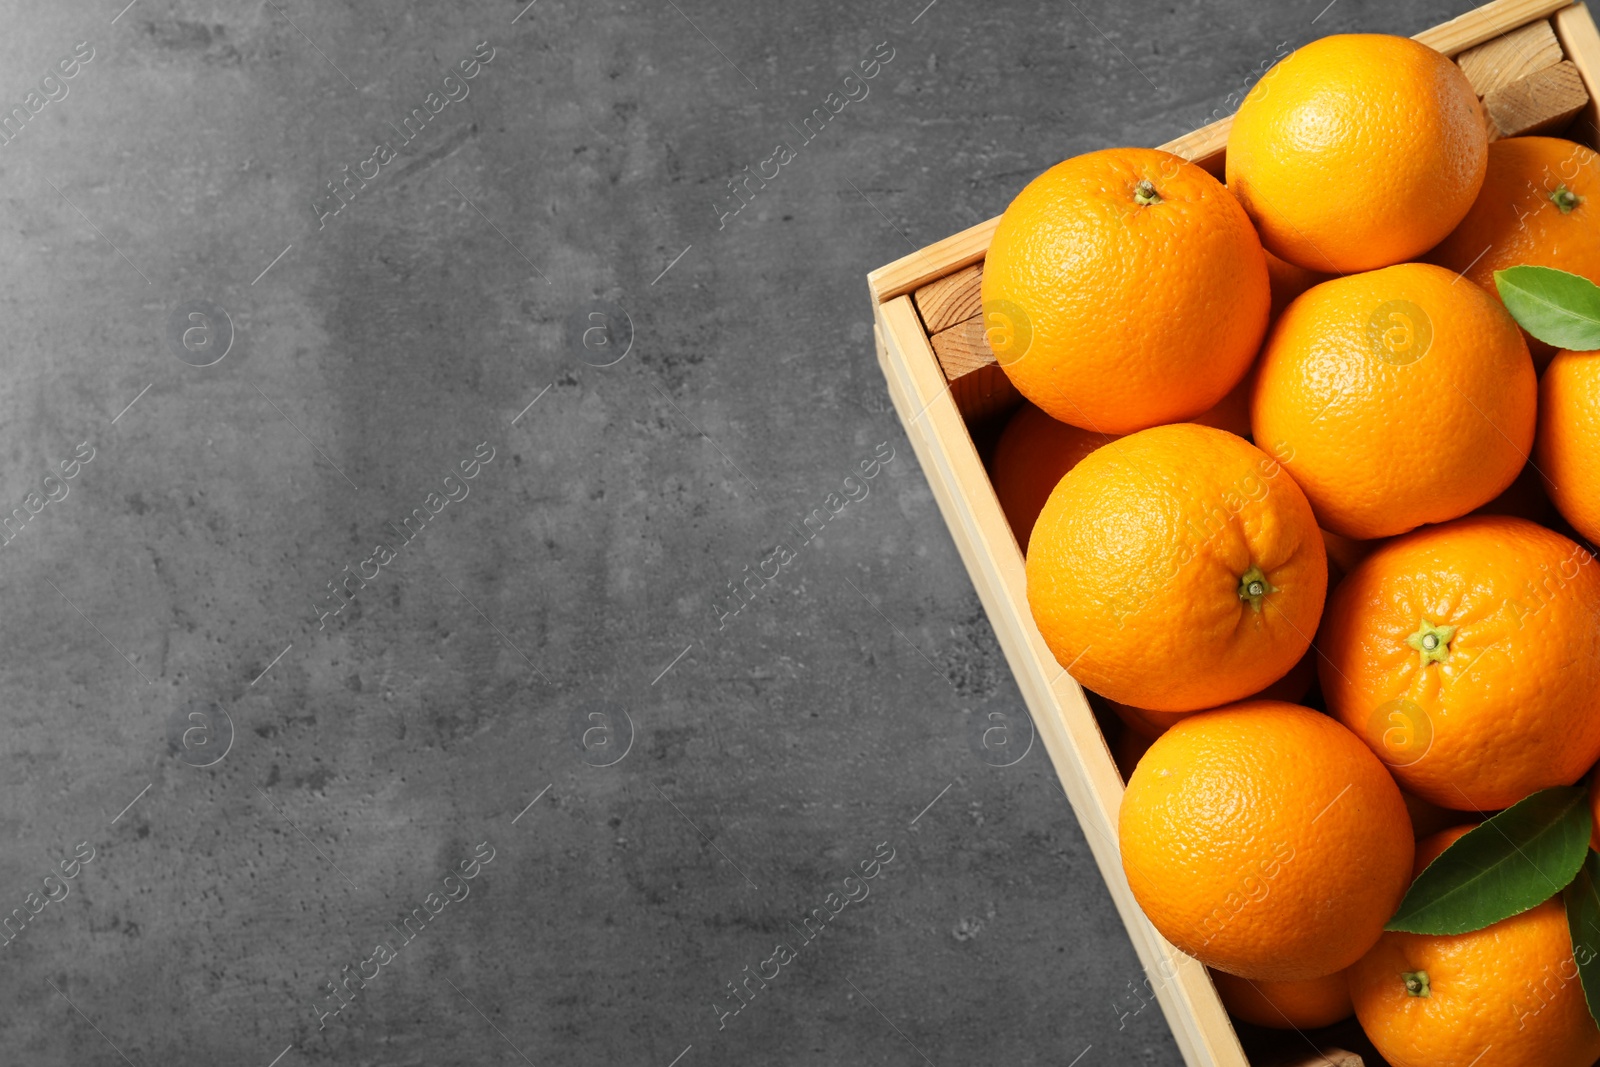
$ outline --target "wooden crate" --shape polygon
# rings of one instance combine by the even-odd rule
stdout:
[[[978,446],[1020,401],[984,341],[977,289],[984,255],[999,219],[994,218],[869,273],[879,360],[896,408],[1028,706],[1043,744],[1071,803],[1186,1063],[1194,1067],[1250,1067],[1248,1057],[1204,967],[1161,938],[1134,901],[1121,866],[1115,828],[1124,785],[1085,693],[1054,658],[1032,620],[1025,596],[1024,560],[987,477]],[[1492,137],[1537,132],[1565,136],[1599,148],[1600,34],[1586,6],[1562,0],[1496,0],[1416,37],[1458,61],[1484,100]],[[1361,1057],[1334,1048],[1315,1049],[1303,1035],[1287,1031],[1280,1045],[1255,1048],[1254,1067],[1326,1064],[1361,1067]],[[1163,146],[1221,177],[1231,118],[1225,118]],[[1578,103],[1571,89],[1574,74],[1587,100]],[[1496,116],[1516,129],[1497,128]]]

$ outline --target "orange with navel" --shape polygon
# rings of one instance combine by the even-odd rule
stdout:
[[[1600,1056],[1600,1031],[1588,1010],[1577,971],[1574,951],[1562,898],[1558,895],[1531,909],[1472,933],[1443,936],[1389,932],[1346,973],[1355,1011],[1365,1033],[1386,1061],[1395,1067],[1588,1067]],[[1472,826],[1459,826],[1418,843],[1415,867],[1417,873]]]
[[[1600,182],[1600,156],[1586,146],[1562,138],[1529,136],[1500,139],[1489,144],[1487,175],[1474,204],[1460,224],[1428,257],[1430,261],[1460,273],[1498,298],[1494,272],[1520,264],[1559,268],[1600,284]],[[1545,366],[1556,349],[1524,334],[1538,366]]]
[[[1026,561],[1027,596],[1036,624],[1060,664],[1085,686],[1113,701],[1159,711],[1186,711],[1212,707],[1253,694],[1283,676],[1307,651],[1321,613],[1328,575],[1323,544],[1305,496],[1279,465],[1254,446],[1225,430],[1175,423],[1138,432],[1103,446],[1076,465],[1056,486],[1033,528]]]
[[[1563,535],[1523,519],[1484,514],[1416,531],[1378,547],[1333,591],[1318,642],[1321,685],[1330,710],[1384,759],[1403,788],[1448,809],[1483,811],[1502,809],[1543,788],[1574,783],[1600,758],[1600,568],[1588,552]]]

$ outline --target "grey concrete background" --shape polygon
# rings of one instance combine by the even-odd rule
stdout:
[[[1128,996],[1141,971],[1042,751],[994,768],[968,746],[972,723],[992,711],[1020,715],[1019,696],[886,396],[872,350],[865,272],[999,211],[1028,178],[1064,156],[1109,144],[1157,144],[1230,110],[1263,62],[1322,33],[1359,29],[1410,33],[1464,11],[1470,3],[880,2],[343,3],[75,0],[3,5],[0,107],[10,109],[82,41],[94,56],[1,152],[5,376],[0,388],[0,514],[48,501],[0,552],[2,912],[68,887],[0,951],[0,1061],[30,1065],[373,1064],[1177,1064],[1160,1012]],[[323,1029],[313,1005],[482,841],[494,860]],[[494,459],[325,629],[314,605],[483,441]],[[315,204],[484,40],[495,57],[347,207],[319,228]],[[895,859],[722,1030],[715,1004],[883,841]],[[894,59],[747,207],[718,228],[730,180],[766,158],[880,41]],[[755,600],[720,628],[716,604],[883,442],[895,456]],[[233,346],[209,368],[183,363],[168,324],[200,300],[225,311]],[[71,881],[42,882],[83,841],[94,854]],[[94,456],[72,480],[43,481],[85,441]],[[574,316],[615,309],[586,349]]]

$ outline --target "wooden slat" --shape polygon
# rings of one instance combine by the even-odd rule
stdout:
[[[876,307],[880,362],[901,421],[1033,717],[1034,725],[1076,816],[1187,1063],[1199,1067],[1248,1067],[1242,1048],[1204,967],[1163,940],[1137,906],[1122,869],[1115,828],[1123,789],[1121,778],[1080,686],[1055,662],[1027,607],[1023,557],[940,370],[909,296],[900,296]]]
[[[987,340],[982,313],[932,335],[929,340],[944,376],[949,382],[956,405],[969,425],[1012,408],[1021,401],[1021,394],[999,365]]]
[[[1227,116],[1195,131],[1160,146],[1164,150],[1171,152],[1199,165],[1221,180],[1223,176],[1223,166],[1228,135],[1231,128],[1232,116]]]
[[[1533,20],[1546,18],[1571,5],[1569,0],[1495,0],[1445,23],[1414,35],[1415,39],[1453,58],[1466,50],[1490,41]]]
[[[1583,80],[1591,102],[1577,117],[1566,134],[1570,139],[1582,141],[1592,147],[1600,148],[1600,32],[1585,5],[1580,3],[1561,11],[1554,19],[1555,30],[1569,61],[1573,63]]]
[[[1589,97],[1576,66],[1567,60],[1489,92],[1483,99],[1485,112],[1501,136],[1508,137],[1533,134],[1562,128],[1589,103]]]
[[[1538,71],[1561,62],[1564,57],[1553,27],[1548,20],[1541,19],[1464,52],[1455,59],[1475,91],[1480,97]]]
[[[1331,1047],[1319,1050],[1305,1050],[1286,1059],[1269,1061],[1264,1067],[1364,1067],[1364,1060],[1362,1056],[1346,1050]]]
[[[914,301],[924,323],[928,334],[933,335],[977,315],[981,309],[981,290],[982,266],[980,262],[915,290]]]
[[[953,326],[931,335],[930,340],[935,354],[948,380],[953,381],[986,366],[998,364],[996,358],[988,342],[981,313]]]
[[[899,259],[867,274],[868,287],[876,304],[907,294],[923,285],[983,259],[999,221],[996,216]]]

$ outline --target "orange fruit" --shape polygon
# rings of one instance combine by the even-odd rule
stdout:
[[[1428,801],[1402,790],[1402,796],[1405,801],[1411,820],[1414,833],[1418,840],[1432,835],[1442,830],[1459,824],[1463,816],[1461,812],[1443,808]]]
[[[1586,146],[1561,138],[1531,136],[1502,139],[1489,144],[1486,178],[1476,200],[1459,225],[1428,257],[1430,261],[1462,274],[1498,298],[1494,272],[1523,264],[1558,268],[1600,283],[1600,186],[1600,156]],[[1524,335],[1540,367],[1554,354],[1554,347]]]
[[[1251,701],[1187,717],[1154,741],[1135,770],[1121,802],[1119,836],[1124,869],[1135,898],[1156,928],[1173,944],[1209,966],[1246,978],[1280,981],[1310,979],[1342,970],[1367,952],[1398,905],[1409,880],[1414,844],[1406,808],[1392,777],[1361,741],[1331,718],[1306,708],[1275,701]]]
[[[1564,907],[1559,895],[1532,909],[1474,932],[1449,937],[1389,932],[1346,974],[1359,1024],[1387,1063],[1398,1067],[1588,1067],[1600,1056],[1600,1031],[1588,1011],[1580,983]],[[1417,845],[1417,872],[1471,827],[1463,826],[1441,832]]]
[[[1246,96],[1233,119],[1226,153],[1226,181],[1254,222],[1268,251],[1310,270],[1341,274],[1372,270],[1415,258],[1443,240],[1467,214],[1484,180],[1488,145],[1484,119],[1476,94],[1459,68],[1443,54],[1408,38],[1368,34],[1326,36],[1295,51],[1266,73]]]
[[[1351,1016],[1353,1009],[1344,971],[1300,981],[1252,981],[1220,971],[1212,971],[1211,977],[1224,1006],[1233,1017],[1259,1026],[1277,1029],[1312,1029],[1329,1025]]]
[[[1256,376],[1253,365],[1238,384],[1213,407],[1187,421],[1226,430],[1248,440],[1252,434],[1250,409]],[[1269,321],[1274,321],[1295,297],[1312,286],[1326,280],[1327,276],[1297,267],[1267,253],[1266,258],[1268,267],[1271,302]]]
[[[1119,434],[1195,416],[1219,402],[1242,379],[1265,333],[1270,296],[1264,252],[1246,214],[1225,187],[1206,171],[1168,152],[1121,147],[1093,152],[1059,163],[1029,183],[1005,210],[986,254],[981,290],[987,337],[1000,365],[1024,396],[1057,419],[1101,433]]]
[[[1250,419],[1250,404],[1254,386],[1253,372],[1247,371],[1244,377],[1213,407],[1187,420],[1195,424],[1209,426],[1227,431],[1248,440],[1251,432]]]
[[[1318,642],[1320,680],[1330,710],[1381,757],[1405,789],[1444,807],[1475,812],[1505,808],[1541,788],[1574,783],[1600,758],[1600,566],[1575,542],[1534,522],[1507,516],[1475,516],[1417,531],[1380,546],[1333,591]]]
[[[1460,276],[1430,264],[1405,264],[1321,283],[1297,298],[1278,321],[1264,348],[1251,409],[1255,442],[1281,460],[1312,501],[1322,528],[1356,541],[1382,537],[1458,517],[1491,500],[1510,485],[1528,458],[1534,434],[1538,382],[1519,328],[1500,303],[1475,286],[1455,283]]]
[[[1508,515],[1527,519],[1554,528],[1559,521],[1558,514],[1545,490],[1543,480],[1535,460],[1530,460],[1509,487],[1494,499],[1476,509],[1472,514],[1487,514]],[[1537,434],[1536,430],[1535,456],[1537,454]],[[1545,409],[1541,403],[1541,412]]]
[[[1177,423],[1145,430],[1105,445],[1080,462],[1057,484],[1033,528],[1026,563],[1027,595],[1034,619],[1056,659],[1084,686],[1114,701],[1163,712],[1210,708],[1249,695],[1277,680],[1306,652],[1321,613],[1327,577],[1323,545],[1305,496],[1277,463],[1240,437],[1209,427]]]
[[[1032,527],[1046,500],[1062,476],[1088,454],[1113,438],[1058,421],[1034,405],[1024,402],[1008,421],[997,442],[990,463],[991,481],[1006,518],[1022,550],[1026,552]]]
[[[1541,377],[1539,397],[1540,417],[1534,460],[1544,479],[1544,488],[1557,509],[1573,528],[1591,542],[1600,542],[1600,420],[1600,352],[1561,352],[1556,355]]]
[[[1337,565],[1343,572],[1347,573],[1369,554],[1375,546],[1374,542],[1352,540],[1323,530],[1322,534],[1325,546],[1330,562]]]
[[[1268,251],[1266,255],[1271,299],[1269,318],[1275,321],[1294,299],[1313,286],[1329,279],[1329,275],[1300,267],[1281,258]]]
[[[1283,701],[1297,704],[1307,695],[1316,680],[1315,649],[1308,649],[1307,653],[1282,677],[1248,699]],[[1114,701],[1106,700],[1108,706],[1132,732],[1153,740],[1192,712],[1164,712],[1134,707]]]

